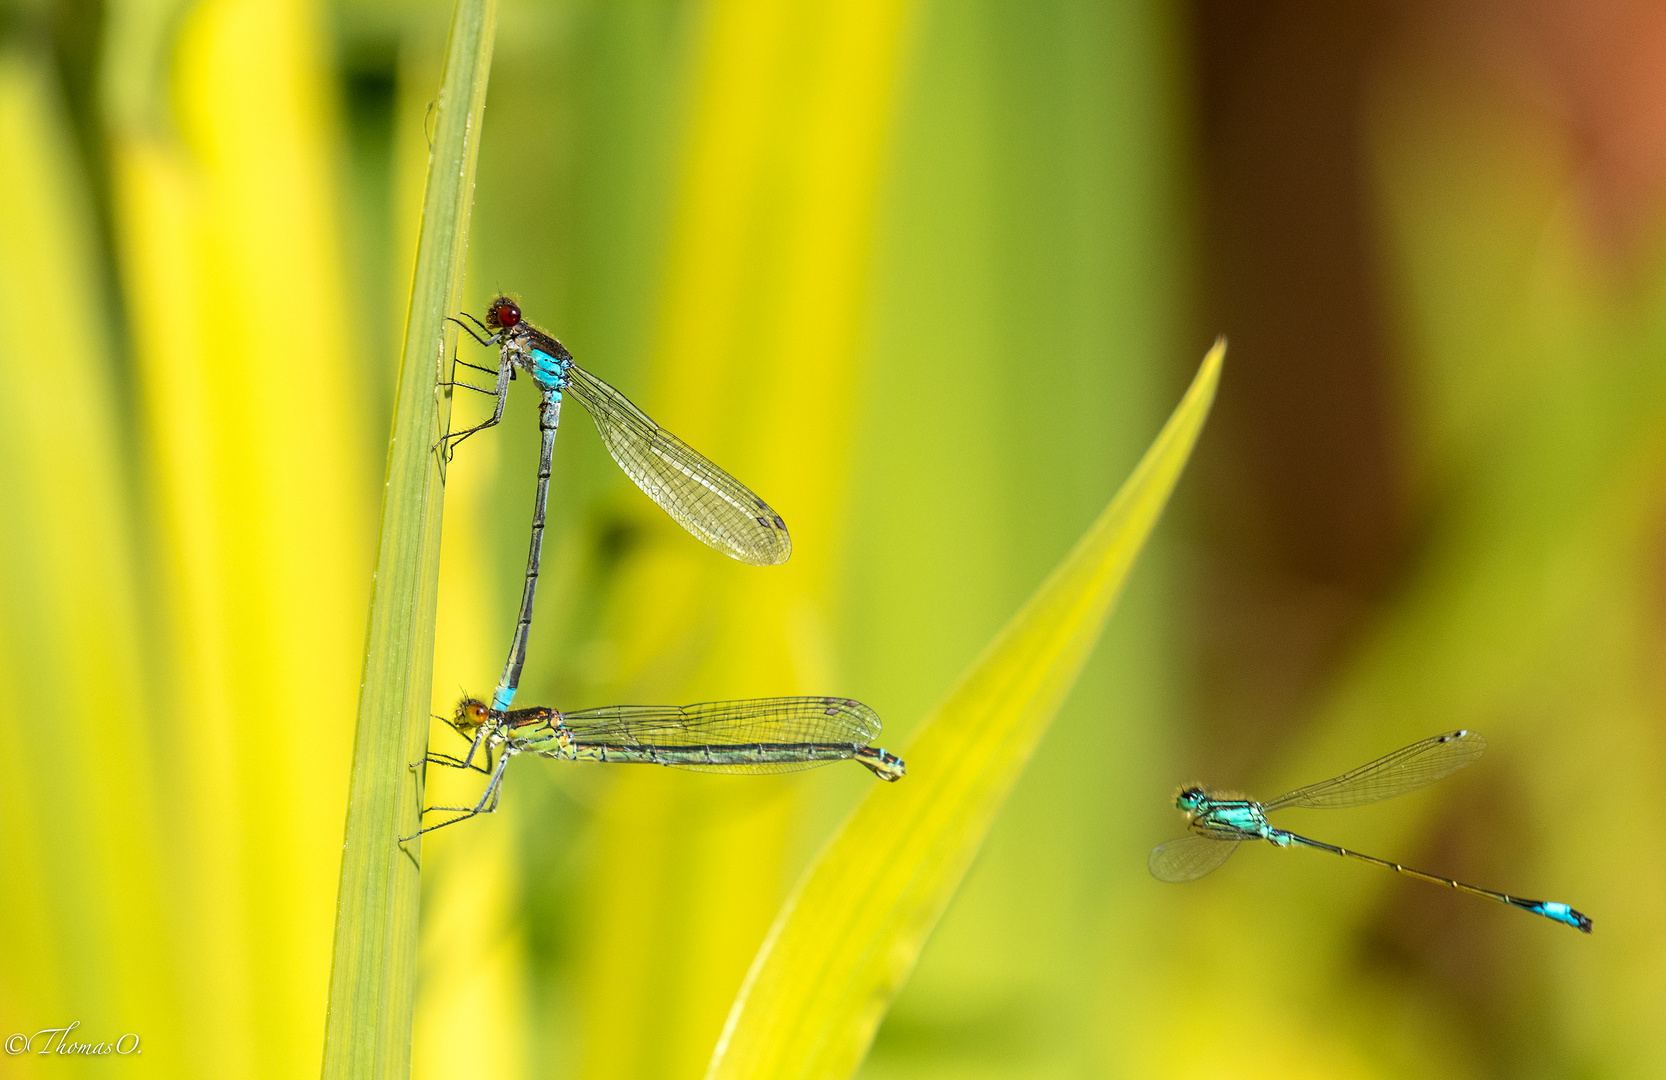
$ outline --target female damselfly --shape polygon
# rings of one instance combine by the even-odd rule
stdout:
[[[429,752],[427,763],[477,771],[489,777],[485,790],[474,806],[430,806],[423,813],[453,813],[458,816],[424,827],[406,839],[498,809],[507,761],[524,752],[557,759],[652,764],[700,771],[746,773],[778,773],[805,769],[840,760],[856,760],[886,782],[900,779],[906,771],[901,758],[868,744],[881,732],[881,722],[870,707],[851,699],[802,696],[716,702],[684,706],[612,706],[567,713],[544,707],[497,710],[474,698],[463,698],[449,724],[471,744],[465,757]]]
[[[610,455],[639,488],[691,534],[730,557],[752,565],[779,565],[791,555],[791,541],[783,520],[764,500],[652,420],[614,388],[580,367],[557,339],[526,320],[516,302],[501,295],[488,306],[485,322],[473,320],[486,337],[455,319],[480,344],[499,347],[500,361],[496,370],[459,362],[497,377],[491,391],[456,381],[443,385],[465,387],[497,398],[492,416],[479,425],[449,434],[442,441],[446,457],[463,439],[501,422],[511,381],[517,369],[529,375],[541,393],[540,416],[541,450],[530,548],[520,610],[506,666],[490,706],[496,710],[509,709],[523,668],[539,572],[554,446],[563,393],[569,391],[587,408]]]
[[[1176,805],[1186,816],[1192,834],[1157,846],[1149,857],[1150,874],[1163,881],[1182,882],[1200,878],[1222,865],[1241,841],[1263,839],[1280,848],[1305,847],[1385,867],[1398,873],[1501,902],[1590,933],[1593,920],[1566,904],[1521,898],[1427,873],[1273,827],[1266,821],[1269,812],[1292,807],[1326,809],[1358,806],[1401,795],[1427,785],[1470,764],[1484,753],[1485,743],[1477,731],[1457,730],[1422,740],[1334,778],[1301,788],[1264,803],[1188,785],[1177,794]]]

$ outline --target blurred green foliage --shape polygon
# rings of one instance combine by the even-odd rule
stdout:
[[[1662,780],[1659,584],[1666,280],[1647,235],[1623,261],[1604,253],[1581,210],[1579,145],[1557,117],[1481,64],[1416,52],[1364,69],[1355,187],[1380,339],[1311,334],[1329,312],[1295,310],[1281,331],[1326,358],[1291,400],[1258,395],[1288,358],[1234,325],[1195,325],[1231,273],[1282,282],[1284,261],[1205,262],[1237,225],[1210,202],[1218,14],[1155,0],[882,4],[504,0],[484,133],[465,306],[506,288],[595,371],[772,499],[800,547],[780,573],[729,566],[679,535],[623,481],[576,412],[561,437],[544,584],[522,698],[566,706],[815,691],[862,697],[900,742],[1102,507],[1217,330],[1234,336],[1234,359],[1183,527],[1166,529],[878,1035],[863,1076],[1659,1076],[1663,861],[1646,825]],[[0,31],[0,671],[14,692],[0,708],[0,1035],[80,1021],[88,1039],[138,1032],[156,1075],[294,1076],[317,1068],[374,527],[448,7],[426,0],[37,2],[6,7]],[[684,1076],[702,1069],[751,956],[793,879],[871,780],[851,769],[749,780],[522,764],[495,819],[436,834],[426,848],[415,1072],[428,1076]],[[1269,794],[1456,725],[1484,730],[1490,756],[1434,791],[1326,823],[1325,838],[1494,887],[1573,902],[1597,919],[1591,938],[1359,867],[1262,850],[1185,889],[1151,881],[1144,854],[1176,831],[1173,784],[1192,779]],[[468,444],[449,476],[433,708],[496,677],[519,589],[536,451],[534,400],[518,386],[503,430]],[[1254,611],[1279,616],[1237,632],[1233,573],[1325,492],[1269,499],[1248,480],[1270,457],[1265,418],[1379,450],[1405,524],[1373,589],[1334,603],[1327,582],[1276,580]],[[1318,4],[1293,32],[1229,43],[1275,68],[1326,55]],[[1363,425],[1319,391],[1369,349],[1381,426]],[[1330,250],[1323,235],[1277,234],[1280,254]],[[0,1070],[30,1075],[75,1065],[3,1058]],[[1276,163],[1291,147],[1233,143]],[[1219,641],[1249,642],[1221,672]],[[1347,267],[1302,263],[1321,282]]]

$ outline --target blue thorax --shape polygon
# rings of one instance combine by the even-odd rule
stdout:
[[[572,360],[554,356],[540,349],[534,348],[531,353],[532,363],[530,370],[535,382],[541,390],[558,394],[567,386],[567,370]]]
[[[1271,831],[1261,804],[1250,800],[1221,800],[1207,798],[1198,800],[1190,822],[1193,831],[1224,839],[1270,838]]]
[[[568,384],[573,357],[557,340],[523,322],[506,333],[501,346],[512,356],[512,362],[527,372],[541,391],[559,396]]]

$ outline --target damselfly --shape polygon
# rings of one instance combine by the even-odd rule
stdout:
[[[507,761],[521,752],[558,759],[651,764],[710,772],[777,773],[811,768],[832,761],[854,759],[885,781],[896,781],[906,772],[901,758],[868,744],[881,732],[881,721],[869,706],[850,699],[805,696],[716,702],[684,706],[612,706],[567,713],[544,707],[499,711],[474,698],[463,698],[449,724],[471,744],[465,757],[429,752],[426,761],[446,767],[478,771],[489,777],[485,790],[474,806],[431,806],[422,813],[447,812],[458,815],[421,829],[413,836],[497,810]]]
[[[500,348],[500,362],[495,370],[464,362],[464,366],[496,375],[491,391],[458,382],[448,383],[496,396],[493,415],[479,425],[445,436],[446,455],[464,438],[501,422],[511,381],[517,369],[528,373],[543,396],[540,408],[541,451],[530,549],[520,612],[503,676],[493,698],[492,708],[503,711],[511,705],[523,667],[539,571],[554,445],[564,391],[569,391],[587,408],[610,455],[639,488],[689,532],[722,553],[753,566],[783,563],[791,554],[791,541],[782,518],[756,494],[654,422],[614,388],[580,367],[557,339],[526,321],[517,303],[502,295],[490,303],[484,324],[474,320],[487,338],[458,321],[479,343]]]
[[[1466,766],[1482,755],[1486,743],[1476,731],[1458,730],[1422,740],[1334,778],[1301,788],[1265,803],[1234,797],[1192,786],[1180,790],[1175,805],[1186,814],[1192,834],[1155,847],[1148,860],[1151,874],[1161,880],[1180,883],[1202,877],[1222,865],[1241,841],[1263,839],[1279,847],[1306,847],[1385,867],[1402,874],[1514,906],[1590,933],[1592,919],[1563,903],[1525,899],[1441,877],[1302,836],[1267,824],[1268,813],[1291,807],[1326,809],[1359,806],[1411,792]]]

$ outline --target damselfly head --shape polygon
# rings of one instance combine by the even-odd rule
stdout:
[[[453,724],[467,735],[488,721],[489,711],[485,703],[477,699],[465,697],[459,702]]]
[[[512,328],[522,322],[522,313],[517,304],[507,296],[499,296],[491,302],[487,310],[486,323],[489,328],[496,330]]]
[[[1175,801],[1175,806],[1189,816],[1195,813],[1207,799],[1207,793],[1200,787],[1193,785],[1184,787],[1178,792]]]

